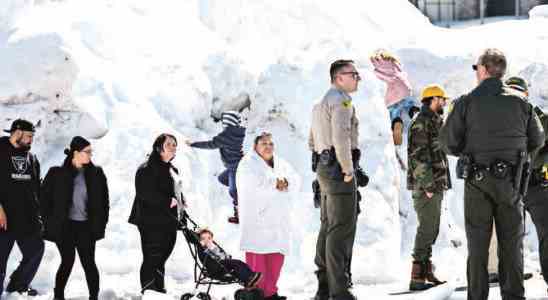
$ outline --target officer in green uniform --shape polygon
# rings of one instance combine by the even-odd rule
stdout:
[[[545,143],[541,149],[532,156],[532,170],[527,193],[524,199],[525,208],[529,213],[536,229],[539,245],[539,257],[541,269],[545,281],[548,285],[548,145]],[[507,79],[505,83],[510,87],[524,93],[525,97],[528,97],[528,84],[523,78],[515,76]],[[535,107],[534,110],[540,120],[545,133],[548,134],[548,118],[539,107]]]
[[[330,72],[332,86],[321,101],[314,106],[312,114],[312,123],[309,139],[309,147],[319,158],[316,171],[321,193],[321,225],[318,237],[315,261],[318,268],[317,273],[319,285],[315,300],[352,300],[357,298],[348,291],[349,278],[346,267],[351,257],[356,232],[357,212],[356,183],[352,158],[352,150],[358,148],[358,120],[349,94],[356,91],[360,77],[351,60],[337,60],[331,65]]]
[[[545,143],[545,134],[531,104],[527,102],[523,94],[503,84],[502,78],[506,71],[507,63],[505,55],[499,49],[486,49],[480,56],[473,67],[479,85],[468,94],[464,95],[455,101],[454,106],[440,132],[440,141],[447,154],[460,156],[457,168],[457,177],[465,179],[464,203],[465,225],[468,244],[467,276],[468,290],[468,300],[487,300],[489,291],[487,266],[489,244],[492,232],[492,223],[494,218],[498,243],[500,285],[502,300],[524,299],[523,274],[523,205],[520,191],[523,187],[522,176],[528,154],[539,149]]]
[[[448,190],[451,186],[447,157],[445,153],[440,147],[438,139],[440,129],[443,123],[442,116],[447,97],[442,87],[438,85],[429,85],[423,89],[421,97],[423,105],[419,113],[411,122],[408,137],[408,159],[407,188],[412,191],[414,206],[417,216],[418,224],[413,253],[413,261],[410,285],[410,290],[424,290],[443,283],[434,274],[431,260],[432,252],[432,247],[436,240],[439,232],[441,209],[444,191]]]

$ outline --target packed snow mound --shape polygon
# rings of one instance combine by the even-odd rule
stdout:
[[[0,67],[3,71],[3,75],[0,81],[0,103],[9,104],[26,103],[44,100],[60,101],[65,97],[71,97],[71,89],[78,73],[78,69],[72,57],[66,49],[66,45],[60,35],[55,33],[47,33],[26,37],[19,37],[16,31],[5,32],[5,39],[0,42]]]
[[[548,18],[548,5],[540,5],[533,7],[529,12],[529,17],[532,18]]]

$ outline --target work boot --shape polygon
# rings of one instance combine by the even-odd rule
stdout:
[[[434,285],[430,283],[426,283],[426,281],[427,267],[425,262],[422,262],[414,261],[412,266],[411,279],[409,286],[410,291],[416,291],[425,290],[430,288],[434,286]]]
[[[402,145],[403,139],[403,121],[400,119],[402,118],[396,118],[392,123],[393,139],[394,145],[398,146],[401,145]]]
[[[231,223],[235,224],[239,224],[239,217],[238,210],[237,206],[234,206],[234,215],[228,218],[228,222]]]
[[[434,284],[434,286],[440,285],[441,284],[446,283],[446,281],[442,281],[437,278],[434,274],[433,271],[435,268],[435,267],[429,259],[426,263],[427,270],[426,271],[426,278],[429,282]]]

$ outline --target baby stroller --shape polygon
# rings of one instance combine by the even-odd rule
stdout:
[[[199,248],[203,246],[200,243],[200,238],[197,233],[198,226],[188,215],[186,211],[183,211],[181,220],[179,222],[179,228],[183,233],[188,245],[191,254],[194,260],[194,280],[196,284],[193,292],[183,294],[180,299],[183,300],[197,299],[204,300],[211,300],[210,292],[212,285],[223,285],[236,284],[244,285],[244,283],[237,279],[233,274],[233,270],[229,270],[219,262],[206,256],[200,257],[200,253]],[[256,289],[238,289],[233,296],[237,300],[261,300],[264,298],[262,290]],[[206,292],[199,292],[200,285],[208,286]],[[210,267],[214,266],[213,271],[206,267],[206,262]],[[216,243],[217,246],[226,254],[225,250]],[[207,262],[206,259],[211,259],[215,263]]]

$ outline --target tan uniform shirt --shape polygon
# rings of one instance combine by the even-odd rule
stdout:
[[[354,170],[352,159],[351,150],[358,148],[359,125],[359,121],[356,115],[355,109],[352,104],[352,98],[344,92],[332,87],[326,94],[322,100],[313,107],[312,118],[312,123],[309,138],[309,146],[310,150],[319,153],[325,150],[329,150],[334,146],[337,159],[342,168],[343,173],[347,175],[353,174]]]

